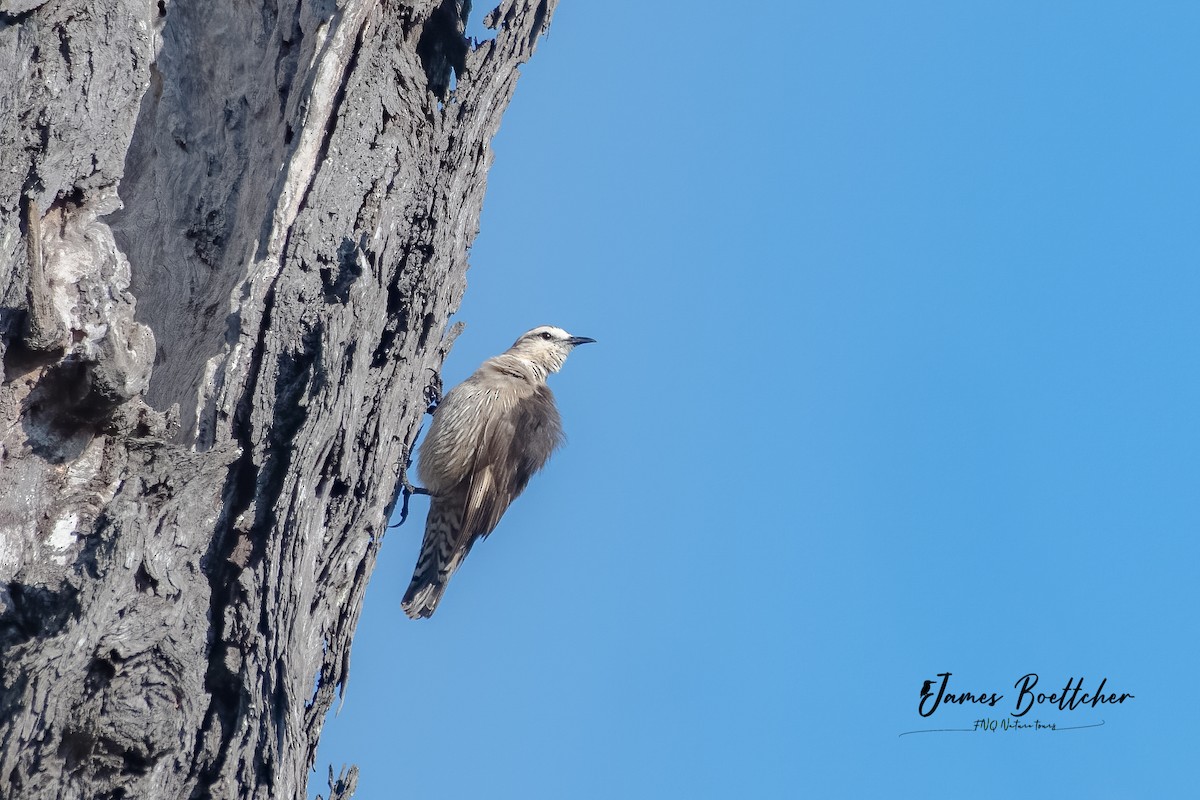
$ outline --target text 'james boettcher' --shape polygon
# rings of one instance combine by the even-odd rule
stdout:
[[[1047,704],[1056,706],[1062,711],[1072,711],[1082,706],[1094,708],[1102,704],[1121,704],[1135,696],[1129,693],[1105,693],[1107,678],[1101,679],[1095,691],[1084,691],[1084,678],[1069,677],[1063,690],[1049,693],[1035,691],[1039,679],[1037,673],[1027,673],[1013,685],[1018,691],[1011,717],[1022,717],[1036,706]],[[950,690],[949,682],[952,672],[937,673],[941,685],[934,689],[935,680],[926,680],[922,688],[918,710],[921,716],[930,717],[944,703],[964,705],[980,704],[995,708],[1005,696],[994,692],[989,693],[955,692]]]

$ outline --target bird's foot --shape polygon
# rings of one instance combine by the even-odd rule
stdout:
[[[407,471],[411,463],[411,459],[406,448],[402,456],[402,463],[398,465],[401,501],[401,508],[398,521],[387,529],[398,528],[406,522],[409,511],[409,501],[412,495],[430,495],[429,489],[412,485],[408,478]]]
[[[414,487],[405,480],[401,490],[402,501],[400,514],[397,522],[390,526],[389,529],[401,527],[406,521],[409,511],[409,501],[412,495],[430,495],[429,490],[421,487]]]
[[[425,388],[424,397],[428,405],[425,413],[432,415],[440,404],[442,399],[442,382],[440,374],[437,371],[429,369],[434,374]]]

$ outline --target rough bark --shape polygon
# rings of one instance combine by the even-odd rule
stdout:
[[[494,135],[523,63],[548,25],[555,0],[507,0],[488,17],[496,39],[469,45],[463,37],[464,1],[247,3],[126,0],[2,0],[0,9],[0,112],[0,769],[0,797],[25,798],[302,798],[326,711],[347,677],[350,643],[396,490],[398,471],[426,408],[425,390],[452,340],[446,325],[464,290],[468,248],[476,232]],[[353,769],[334,782],[335,796],[348,797],[357,776]]]

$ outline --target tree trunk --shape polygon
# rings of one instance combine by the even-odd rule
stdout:
[[[469,0],[417,2],[302,0],[293,4],[124,0],[0,1],[0,196],[0,796],[12,798],[302,798],[326,712],[347,677],[350,643],[407,453],[427,404],[425,393],[451,342],[445,328],[464,291],[468,248],[476,232],[494,135],[523,63],[548,25],[555,0],[507,0],[487,18],[497,38],[471,46],[462,36]],[[355,777],[352,770],[334,791],[348,798]]]

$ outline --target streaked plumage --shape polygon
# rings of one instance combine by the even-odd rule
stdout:
[[[558,327],[542,326],[523,334],[507,352],[489,359],[445,397],[434,412],[432,427],[420,449],[418,477],[432,497],[421,552],[401,608],[413,619],[432,615],[448,582],[477,539],[491,534],[508,507],[563,441],[561,420],[546,380],[550,373],[559,371],[574,346],[595,340],[572,336]]]

